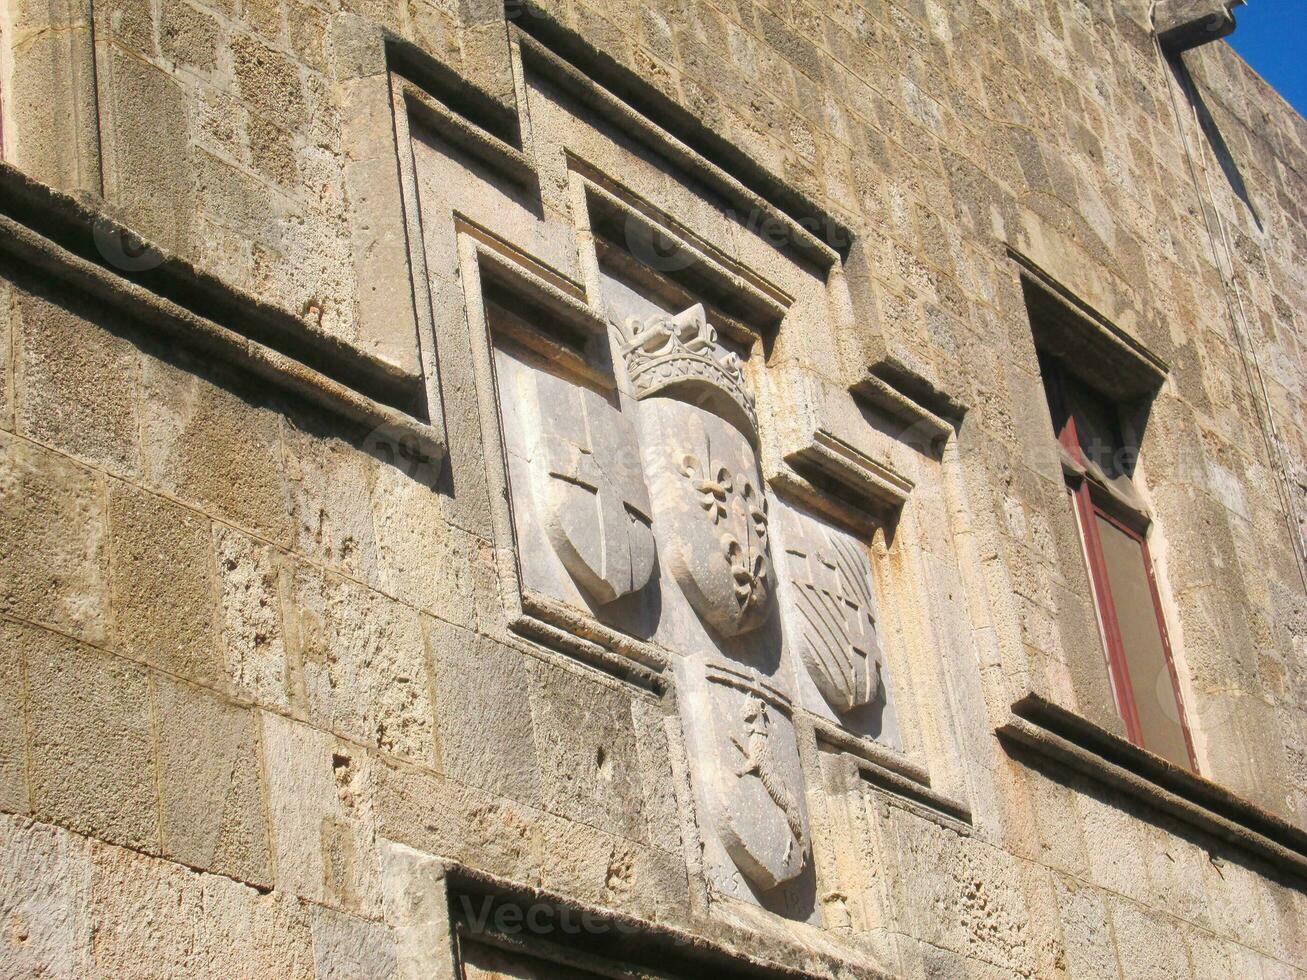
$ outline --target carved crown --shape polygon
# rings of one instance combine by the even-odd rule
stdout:
[[[729,406],[739,410],[754,433],[757,427],[754,401],[747,388],[740,359],[719,343],[715,329],[708,324],[703,306],[698,304],[674,316],[659,314],[646,318],[629,317],[622,328],[626,342],[621,350],[637,397],[644,398],[668,389],[678,388],[702,395],[720,393],[729,400]]]

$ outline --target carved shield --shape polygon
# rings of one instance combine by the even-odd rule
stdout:
[[[807,862],[807,819],[798,749],[788,706],[780,695],[729,669],[709,665],[706,674],[706,693],[713,743],[712,764],[705,771],[712,784],[708,799],[716,829],[732,861],[751,882],[767,891],[799,876]]]
[[[794,631],[802,660],[821,693],[837,711],[846,712],[873,700],[881,684],[881,654],[876,631],[875,608],[868,558],[860,542],[805,515],[786,509],[782,520],[784,537],[786,572],[793,587]]]
[[[698,614],[724,637],[736,636],[760,627],[771,614],[773,582],[768,530],[768,507],[754,451],[747,438],[734,425],[701,407],[674,398],[652,397],[641,402],[645,462],[653,497],[654,512],[668,568]]]
[[[594,598],[603,604],[642,588],[648,581],[654,565],[655,551],[649,495],[639,463],[635,426],[599,393],[538,372],[533,387],[533,404],[528,407],[538,423],[531,451],[532,487],[538,513],[548,538],[568,572]]]

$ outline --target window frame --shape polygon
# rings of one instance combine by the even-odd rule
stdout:
[[[1048,393],[1058,442],[1080,471],[1067,474],[1067,486],[1072,502],[1091,585],[1092,598],[1104,648],[1114,698],[1129,740],[1140,748],[1146,748],[1107,565],[1097,524],[1104,520],[1138,543],[1166,664],[1190,768],[1196,774],[1199,769],[1152,558],[1147,539],[1150,522],[1148,515],[1129,507],[1091,477],[1064,381],[1064,369],[1054,360],[1040,356],[1040,366]],[[1115,423],[1120,429],[1120,407],[1113,404]]]

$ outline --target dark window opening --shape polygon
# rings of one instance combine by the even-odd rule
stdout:
[[[1187,769],[1197,768],[1146,537],[1149,522],[1132,482],[1137,455],[1136,446],[1124,436],[1123,408],[1067,372],[1058,361],[1041,356],[1041,371],[1058,440],[1064,452],[1069,496],[1076,515],[1116,705],[1132,742]]]

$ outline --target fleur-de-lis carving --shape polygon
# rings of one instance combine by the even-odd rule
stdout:
[[[766,594],[767,578],[767,565],[764,553],[760,550],[746,550],[735,538],[728,536],[724,542],[726,555],[730,563],[735,585],[734,591],[737,602],[743,611],[757,603],[760,596]]]
[[[725,518],[728,512],[727,501],[734,488],[732,477],[728,469],[722,465],[710,463],[705,469],[695,456],[688,454],[683,458],[680,472],[689,480],[700,497],[700,504],[716,524]]]
[[[768,530],[767,506],[765,497],[756,494],[751,484],[745,479],[741,495],[755,534],[761,543],[765,544]]]

